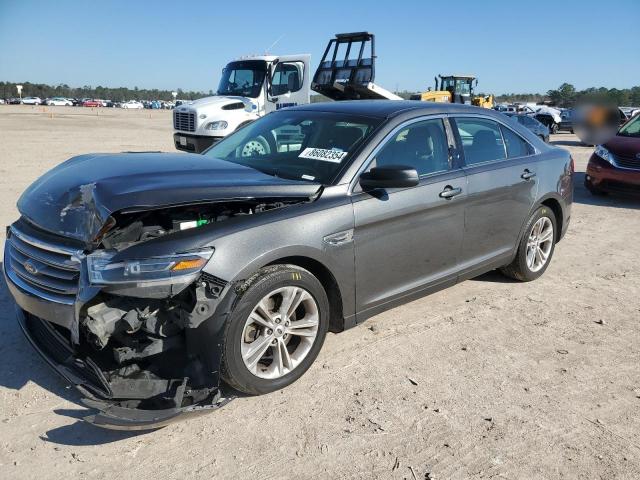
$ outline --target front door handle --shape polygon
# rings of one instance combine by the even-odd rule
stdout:
[[[446,186],[445,188],[439,195],[441,198],[450,199],[462,193],[462,189],[460,188],[453,188],[450,186]]]
[[[529,180],[535,177],[537,173],[533,172],[532,172],[527,169],[525,169],[523,175],[522,173],[521,178],[525,180]]]

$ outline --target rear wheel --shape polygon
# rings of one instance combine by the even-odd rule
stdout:
[[[543,206],[535,211],[527,223],[524,234],[519,244],[516,255],[512,263],[501,269],[502,273],[511,278],[522,281],[533,281],[542,275],[550,263],[555,247],[556,232],[557,224],[555,215],[550,208]]]
[[[283,388],[301,377],[316,359],[324,341],[329,323],[329,303],[322,284],[308,271],[292,265],[280,265],[263,269],[242,296],[230,315],[225,335],[222,374],[227,383],[240,391],[251,394],[263,394]]]

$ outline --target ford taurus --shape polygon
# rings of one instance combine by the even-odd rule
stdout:
[[[177,153],[84,154],[64,162],[35,181],[18,200],[20,218],[8,228],[3,267],[7,284],[16,303],[17,319],[30,342],[57,371],[82,392],[85,404],[98,411],[87,420],[109,428],[149,428],[162,425],[185,413],[203,412],[220,407],[238,392],[261,394],[280,389],[297,380],[314,363],[328,332],[340,332],[394,306],[495,269],[518,281],[532,281],[544,273],[570,221],[574,164],[567,151],[547,145],[525,128],[498,113],[470,106],[403,101],[355,101],[309,105],[277,111],[237,131],[200,155]]]

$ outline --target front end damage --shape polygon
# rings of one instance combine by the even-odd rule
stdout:
[[[183,240],[196,230],[214,232],[219,221],[230,222],[309,200],[305,198],[270,199],[248,199],[156,208],[127,209],[110,215],[91,242],[81,242],[51,233],[22,218],[7,230],[4,265],[7,284],[16,301],[19,322],[28,339],[49,364],[80,391],[85,405],[98,411],[84,419],[98,426],[115,429],[149,429],[163,426],[185,415],[194,415],[219,408],[232,398],[221,389],[220,371],[224,331],[226,319],[241,286],[232,284],[207,272],[207,262],[215,260],[214,247],[200,244],[191,249],[161,255],[156,244],[175,238]],[[154,253],[147,258],[139,255],[146,250]]]

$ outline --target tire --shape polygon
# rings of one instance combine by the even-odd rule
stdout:
[[[555,247],[557,235],[557,221],[554,213],[549,207],[541,206],[530,217],[525,227],[523,236],[519,243],[516,255],[512,263],[500,269],[505,276],[521,281],[526,282],[534,280],[540,277],[546,270],[551,261]],[[547,230],[546,226],[550,225],[552,229],[550,237],[547,241],[539,243],[540,257],[537,253],[533,257],[533,265],[527,256],[537,244],[533,239],[537,235],[533,231],[537,225],[544,225],[539,233],[544,234],[544,237],[537,236],[539,238],[546,238],[547,234]],[[543,258],[543,254],[545,254],[544,261],[538,264],[538,260]]]
[[[553,134],[557,134],[558,132],[558,124],[554,122],[553,124],[552,122],[550,126],[549,124],[550,133]]]
[[[284,388],[299,379],[317,358],[325,339],[329,324],[329,302],[325,291],[319,280],[308,271],[293,265],[275,265],[261,270],[249,281],[250,285],[236,302],[229,316],[225,330],[223,347],[222,376],[228,385],[244,393],[258,395],[267,393]],[[287,292],[298,292],[301,299],[289,317],[282,310],[286,298],[298,299],[298,297],[284,297]],[[301,327],[294,325],[312,324],[317,317],[317,326]],[[284,346],[288,353],[279,353]],[[259,352],[252,356],[251,351]],[[253,321],[257,317],[261,322]],[[311,338],[311,332],[316,336]]]

